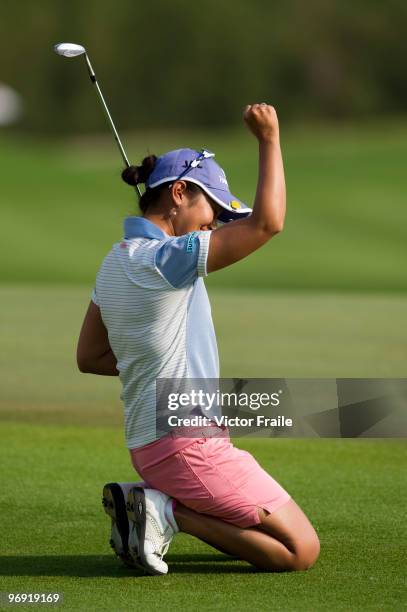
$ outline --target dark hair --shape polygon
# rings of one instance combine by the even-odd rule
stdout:
[[[134,187],[138,184],[145,183],[152,172],[154,168],[157,158],[155,155],[151,155],[143,159],[141,166],[130,166],[125,168],[122,172],[121,177],[126,183]],[[139,200],[139,205],[142,213],[145,213],[149,205],[154,204],[159,198],[161,192],[170,185],[172,181],[169,181],[153,188],[147,188],[141,196]],[[186,181],[187,189],[190,193],[197,194],[202,191],[200,187],[193,183]]]

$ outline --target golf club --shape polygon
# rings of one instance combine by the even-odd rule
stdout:
[[[106,114],[110,123],[113,134],[120,151],[123,160],[127,167],[131,166],[128,159],[121,142],[108,108],[98,83],[96,77],[95,73],[91,64],[85,48],[81,45],[73,43],[60,43],[55,45],[54,46],[54,51],[59,55],[66,57],[75,57],[80,55],[84,55],[89,75],[92,82],[95,86],[98,93]],[[140,197],[142,196],[141,191],[138,185],[135,186]]]

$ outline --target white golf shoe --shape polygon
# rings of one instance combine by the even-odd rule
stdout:
[[[174,534],[179,531],[172,512],[172,499],[167,495],[155,489],[145,489],[141,487],[133,487],[128,493],[127,510],[128,518],[130,523],[129,546],[129,552],[135,562],[141,563],[146,571],[153,575],[162,575],[168,573],[168,564],[162,559],[168,549]]]
[[[122,561],[126,566],[135,567],[135,566],[144,568],[137,560],[137,554],[130,555],[128,545],[130,525],[126,510],[126,502],[129,491],[136,485],[141,483],[109,483],[104,486],[103,491],[102,504],[106,513],[111,519],[111,533],[109,543],[114,552]],[[134,547],[137,548],[137,543],[134,539]]]

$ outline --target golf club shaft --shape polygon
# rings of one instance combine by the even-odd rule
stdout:
[[[119,148],[121,155],[126,166],[129,167],[130,165],[126,154],[113,121],[101,90],[97,81],[95,73],[88,57],[87,53],[85,53],[85,58],[90,78],[92,82],[95,86],[98,93],[107,117],[110,123],[111,128],[116,142]],[[136,185],[136,188],[140,197],[142,196],[140,189],[138,185]]]

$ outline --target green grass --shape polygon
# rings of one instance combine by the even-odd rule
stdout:
[[[404,545],[406,534],[403,496],[405,477],[400,465],[405,459],[405,444],[396,441],[294,440],[234,440],[235,444],[253,453],[264,468],[276,477],[311,518],[321,541],[321,557],[309,572],[290,574],[261,573],[244,562],[230,559],[203,543],[185,534],[177,535],[167,556],[170,572],[166,577],[141,576],[120,565],[108,549],[109,522],[100,505],[101,487],[108,480],[136,479],[123,443],[121,430],[117,427],[63,426],[16,423],[1,423],[1,435],[8,443],[1,446],[2,484],[0,495],[2,522],[0,589],[4,591],[58,591],[64,593],[63,610],[130,610],[134,609],[221,610],[386,610],[393,611],[405,609]]]
[[[220,354],[222,377],[321,378],[352,377],[404,377],[407,354],[407,332],[405,324],[407,297],[394,295],[321,294],[301,292],[255,292],[210,290],[210,295]],[[0,287],[0,334],[2,341],[0,368],[2,379],[0,403],[3,418],[37,421],[43,414],[47,421],[83,424],[83,415],[92,422],[90,415],[100,424],[121,424],[122,410],[119,398],[120,386],[117,378],[86,376],[77,371],[75,360],[76,343],[83,317],[90,299],[90,288],[67,286],[16,286]]]
[[[208,284],[213,287],[315,289],[347,291],[406,292],[407,278],[400,263],[406,256],[405,226],[407,221],[405,201],[406,182],[404,162],[407,152],[407,127],[402,124],[387,124],[317,129],[282,128],[282,141],[287,176],[288,204],[285,230],[248,259],[211,276]],[[2,222],[0,226],[0,255],[10,263],[2,272],[2,279],[11,282],[92,282],[102,258],[122,233],[122,218],[136,210],[133,192],[119,179],[120,159],[108,132],[105,137],[49,142],[39,142],[2,136],[0,140],[0,163],[2,170]],[[243,128],[238,132],[180,132],[158,134],[149,132],[123,136],[131,158],[138,161],[148,150],[159,153],[182,146],[211,147],[227,172],[232,191],[252,205],[257,178],[257,143]]]
[[[80,375],[75,368],[75,343],[90,294],[84,287],[23,285],[0,287],[1,363],[0,428],[1,432],[0,461],[2,477],[0,507],[2,521],[0,591],[63,591],[65,610],[177,609],[182,610],[281,610],[285,611],[344,610],[405,610],[403,563],[405,559],[405,442],[388,440],[272,440],[241,438],[233,443],[253,453],[263,467],[282,483],[315,524],[323,548],[317,565],[305,573],[275,574],[259,572],[247,564],[224,556],[209,546],[183,533],[175,538],[168,556],[170,575],[161,578],[141,576],[121,566],[108,547],[109,522],[100,505],[101,488],[106,481],[137,479],[125,450],[118,379]],[[407,335],[403,323],[407,297],[402,296],[280,292],[211,291],[224,376],[327,376],[403,376]]]
[[[405,532],[405,442],[385,440],[287,440],[242,439],[234,443],[253,453],[262,465],[286,487],[314,523],[322,543],[321,559],[308,573],[274,574],[258,572],[245,563],[228,558],[185,533],[176,537],[168,555],[170,575],[159,578],[135,575],[112,557],[107,544],[108,522],[100,506],[101,486],[108,480],[136,479],[124,443],[118,379],[80,375],[75,364],[76,342],[97,269],[105,253],[120,236],[123,217],[134,212],[134,196],[118,177],[118,156],[109,135],[100,139],[42,142],[0,136],[0,162],[2,169],[2,222],[0,226],[0,254],[4,262],[0,288],[0,387],[1,471],[0,504],[2,521],[0,590],[62,591],[65,595],[63,610],[92,610],[167,609],[312,611],[317,610],[401,610],[406,608],[403,571]],[[224,377],[405,377],[407,334],[405,323],[407,281],[401,262],[405,260],[405,188],[406,126],[390,123],[359,128],[282,129],[288,187],[288,211],[285,231],[247,260],[207,278]],[[138,160],[147,150],[158,153],[181,146],[214,148],[236,194],[251,204],[255,188],[257,152],[255,142],[242,133],[147,133],[124,137],[131,158]]]

